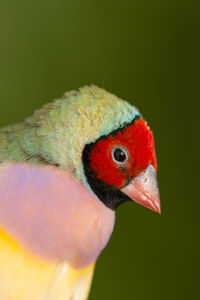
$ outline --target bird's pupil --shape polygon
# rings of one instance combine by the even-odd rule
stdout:
[[[115,149],[114,153],[114,157],[116,161],[120,162],[124,162],[126,159],[126,155],[123,150],[120,149],[120,148],[116,148],[118,149]]]

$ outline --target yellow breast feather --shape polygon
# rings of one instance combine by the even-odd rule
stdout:
[[[18,242],[12,239],[0,228],[0,300],[83,300],[87,299],[88,294],[92,278],[94,268],[94,264],[81,269],[75,269],[66,262],[62,262],[59,264],[46,263],[39,260],[30,254],[20,246]]]

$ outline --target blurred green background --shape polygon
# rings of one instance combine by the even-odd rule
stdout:
[[[162,215],[160,216],[136,204],[126,203],[118,209],[115,229],[110,242],[99,258],[89,299],[131,299],[144,300],[195,299],[199,293],[199,217],[200,213],[199,180],[199,129],[199,96],[200,12],[199,1],[160,0],[114,1],[70,0],[34,0],[29,1],[21,0],[0,0],[0,87],[1,99],[0,122],[1,126],[20,121],[47,102],[62,95],[66,90],[76,89],[84,85],[92,83],[100,86],[131,102],[140,109],[154,132],[158,159],[158,175],[162,207]]]

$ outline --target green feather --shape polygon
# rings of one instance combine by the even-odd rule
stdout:
[[[95,86],[87,86],[77,91],[66,92],[63,97],[49,104],[44,105],[44,107],[34,113],[32,117],[27,118],[24,122],[4,128],[0,130],[0,161],[28,161],[35,164],[37,163],[42,164],[46,163],[59,165],[63,169],[73,174],[79,180],[85,180],[82,164],[82,150],[87,143],[93,142],[101,136],[106,135],[121,127],[126,123],[130,123],[139,113],[135,107],[102,89]]]

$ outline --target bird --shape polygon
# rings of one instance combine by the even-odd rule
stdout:
[[[83,87],[76,91],[66,92],[62,97],[44,105],[41,109],[35,111],[31,117],[26,118],[23,122],[8,126],[0,129],[0,300],[86,300],[89,294],[96,260],[109,241],[115,222],[115,211],[118,206],[127,201],[134,201],[156,212],[161,213],[159,192],[157,182],[157,165],[154,139],[153,134],[139,110],[128,102],[94,85]]]

